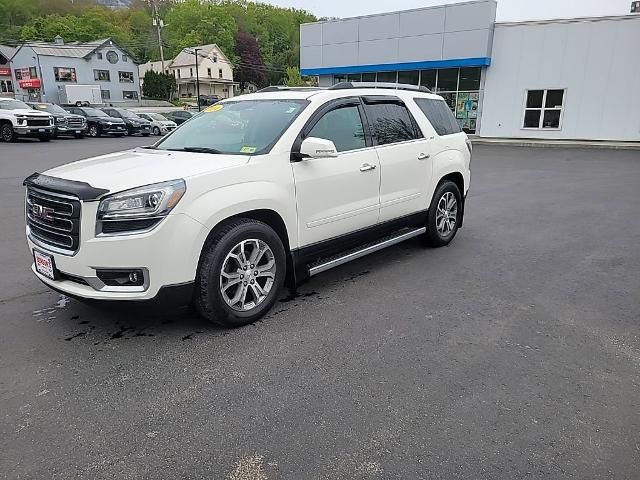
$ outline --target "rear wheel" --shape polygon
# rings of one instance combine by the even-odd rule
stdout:
[[[2,123],[4,124],[0,124],[0,136],[4,142],[13,142],[15,141],[17,137],[14,130],[13,129],[12,125],[9,123]]]
[[[208,320],[229,327],[237,327],[249,324],[259,319],[266,314],[276,301],[284,283],[286,272],[286,258],[282,242],[274,230],[263,222],[249,219],[236,219],[223,226],[207,244],[203,250],[196,282],[195,305],[200,314]]]
[[[429,245],[436,247],[444,246],[450,243],[456,235],[460,223],[462,212],[462,205],[460,192],[456,184],[450,181],[445,181],[438,186],[435,193],[428,213],[426,239]]]

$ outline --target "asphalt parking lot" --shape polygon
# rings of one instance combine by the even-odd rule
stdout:
[[[134,479],[402,479],[639,478],[640,462],[640,151],[477,146],[474,153],[472,185],[463,229],[449,247],[430,251],[414,240],[317,276],[294,296],[285,296],[266,320],[238,330],[223,330],[206,324],[184,310],[165,313],[91,308],[47,290],[29,273],[30,255],[24,242],[22,178],[71,160],[151,142],[144,138],[98,139],[0,144],[0,477],[14,479],[51,478]]]

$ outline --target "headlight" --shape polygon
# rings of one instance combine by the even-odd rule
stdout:
[[[59,116],[60,117],[56,117],[56,123],[61,124],[66,123],[66,121],[65,117]]]
[[[26,116],[18,115],[17,114],[16,119],[18,124],[25,123],[27,119],[26,120]]]
[[[175,180],[136,188],[109,196],[100,201],[97,216],[98,221],[131,220],[164,217],[175,207],[186,191],[186,186],[184,180]]]

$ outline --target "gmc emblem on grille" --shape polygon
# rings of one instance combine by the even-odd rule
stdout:
[[[33,217],[47,221],[51,221],[54,220],[53,213],[54,215],[54,209],[37,204],[32,204],[31,212]]]

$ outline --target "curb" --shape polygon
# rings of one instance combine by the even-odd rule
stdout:
[[[486,145],[509,146],[520,147],[543,148],[571,148],[594,149],[634,150],[640,150],[640,142],[621,142],[599,141],[546,140],[522,139],[512,139],[484,138],[469,136],[473,145]]]

